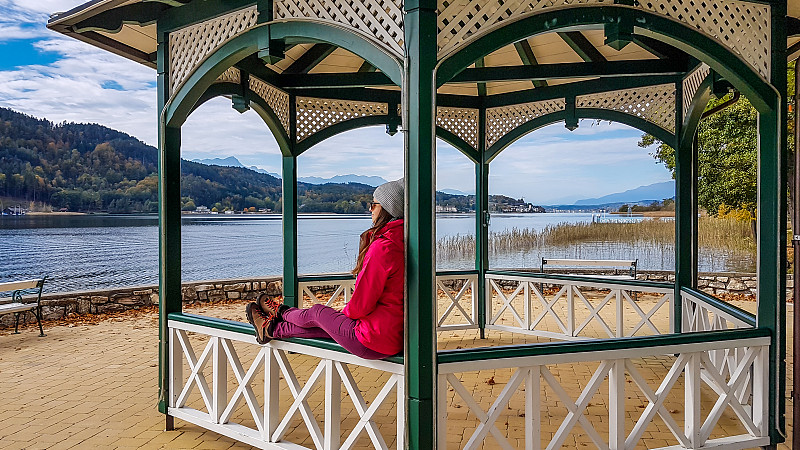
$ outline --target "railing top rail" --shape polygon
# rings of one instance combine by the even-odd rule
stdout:
[[[335,281],[354,280],[355,276],[349,273],[342,273],[340,274],[316,274],[302,275],[298,277],[298,282],[310,282],[331,281]]]
[[[184,323],[208,327],[220,330],[252,336],[253,330],[251,325],[241,322],[192,314],[182,313],[169,313],[167,319]],[[349,354],[350,353],[334,341],[330,339],[306,338],[287,338],[280,341],[284,341],[307,346]],[[403,364],[404,360],[402,355],[396,355],[383,360],[394,363]]]
[[[579,341],[538,343],[520,345],[448,350],[442,350],[437,353],[438,364],[443,364],[481,361],[491,359],[499,359],[586,353],[602,351],[627,350],[647,348],[669,347],[690,344],[708,344],[762,338],[771,336],[770,330],[757,328],[751,329],[725,330],[692,333],[605,339],[590,339]]]
[[[659,282],[629,279],[617,279],[580,275],[570,275],[541,273],[512,271],[492,270],[486,272],[488,276],[495,275],[504,276],[529,278],[546,283],[546,280],[579,282],[586,285],[595,284],[616,285],[663,289],[674,289],[674,284],[670,283]]]
[[[686,287],[681,287],[681,293],[694,299],[699,302],[704,303],[714,308],[736,320],[740,321],[748,326],[755,327],[757,323],[757,319],[756,316],[749,312],[716,298],[701,291]]]
[[[581,266],[604,267],[625,267],[636,266],[638,260],[614,260],[592,259],[566,259],[546,258],[542,258],[541,265],[570,266]]]
[[[328,281],[336,281],[351,280],[356,279],[354,275],[347,273],[335,274],[312,274],[300,275],[298,278],[298,282],[304,283],[308,283]],[[447,277],[469,275],[474,275],[478,274],[478,271],[474,269],[469,269],[467,270],[449,270],[437,271],[435,275],[442,277]]]
[[[467,270],[445,270],[436,272],[436,276],[443,276],[441,277],[450,276],[474,275],[476,275],[479,273],[476,269],[469,269]]]

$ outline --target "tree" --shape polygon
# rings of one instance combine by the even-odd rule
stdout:
[[[757,111],[743,95],[736,103],[702,120],[698,129],[698,204],[710,214],[716,215],[720,210],[736,209],[749,211],[754,215],[757,202]],[[675,175],[675,152],[670,146],[648,134],[644,134],[638,145],[645,148],[655,145],[657,149],[651,154]],[[789,112],[788,131],[788,148],[792,149],[794,140],[794,114]],[[790,63],[788,73],[788,95],[790,99],[794,94],[794,63]],[[722,98],[711,100],[705,109],[708,110],[728,100],[732,93]],[[794,190],[792,176],[790,182],[789,208],[793,206]],[[791,157],[787,173],[792,173],[793,161]]]

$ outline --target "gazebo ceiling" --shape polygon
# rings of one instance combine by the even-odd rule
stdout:
[[[630,62],[663,59],[681,54],[665,45],[651,40],[639,39],[618,50],[604,44],[603,27],[595,26],[538,35],[502,48],[486,56],[476,63],[484,68],[504,68],[489,75],[500,75],[500,79],[479,83],[473,79],[489,79],[474,65],[451,81],[439,88],[439,93],[471,96],[500,94],[585,80],[593,77],[581,76],[581,63]],[[118,30],[108,30],[109,15],[117,8],[128,7],[127,14],[139,5],[152,15],[154,7],[164,10],[190,6],[172,6],[189,0],[176,0],[156,4],[139,0],[93,0],[69,11],[52,15],[47,27],[154,68],[157,47],[155,23],[134,24],[126,17]],[[309,42],[292,45],[286,50],[284,59],[266,66],[273,73],[290,75],[309,75],[377,72],[375,68],[347,50],[326,44]],[[682,64],[653,66],[653,74],[660,73],[681,72],[689,70],[684,56]],[[376,74],[373,78],[365,78],[364,85],[388,89],[395,89]],[[791,58],[800,53],[800,36],[793,36],[788,39]],[[790,0],[789,5],[790,16],[800,17],[800,0]],[[558,71],[550,71],[552,66],[572,63]],[[539,70],[525,70],[525,66],[539,66]]]

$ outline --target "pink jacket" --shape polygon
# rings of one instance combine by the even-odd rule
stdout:
[[[379,236],[367,249],[361,271],[357,277],[353,295],[343,310],[345,316],[358,321],[355,330],[357,339],[365,346],[375,351],[389,355],[397,354],[403,349],[404,315],[404,225],[402,218],[390,222],[381,230]]]

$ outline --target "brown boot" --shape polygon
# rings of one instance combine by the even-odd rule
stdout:
[[[258,344],[264,345],[270,341],[272,337],[268,332],[268,327],[276,318],[275,313],[267,314],[255,303],[249,303],[246,308],[246,315],[249,323],[254,327],[256,340]]]

